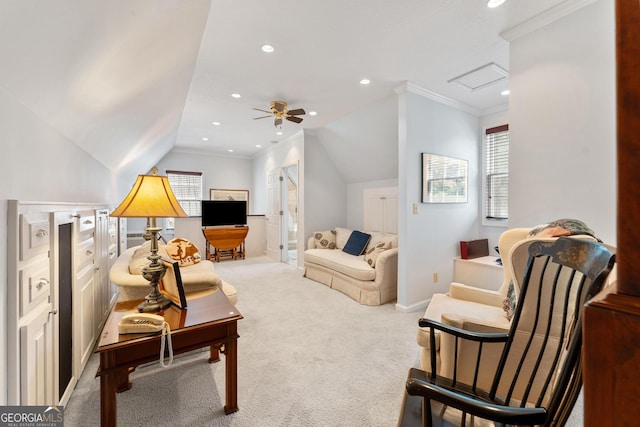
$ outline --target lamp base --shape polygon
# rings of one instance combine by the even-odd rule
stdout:
[[[171,301],[163,295],[161,293],[158,298],[151,295],[146,296],[144,301],[137,306],[137,310],[140,312],[156,312],[161,311],[171,305]]]
[[[158,285],[162,279],[166,271],[166,267],[160,260],[161,257],[158,254],[157,234],[160,228],[151,226],[146,229],[152,235],[151,239],[150,254],[147,258],[151,261],[147,266],[143,267],[141,271],[144,278],[149,281],[152,291],[145,297],[145,301],[139,304],[137,308],[139,312],[157,312],[167,308],[172,302],[158,291]]]

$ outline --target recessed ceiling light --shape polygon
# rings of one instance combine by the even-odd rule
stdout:
[[[508,90],[503,90],[501,93],[501,95],[506,96],[510,94],[510,90],[506,89]]]
[[[231,96],[234,98],[241,98],[241,95],[237,93],[233,93]]]
[[[202,140],[204,141],[208,141],[208,138],[207,137],[203,137]]]
[[[372,82],[368,79],[364,78],[365,79],[360,80],[360,84],[363,85],[368,85]]]
[[[228,152],[230,152],[230,153],[234,151],[233,149],[229,149]]]
[[[262,145],[258,144],[257,143],[256,148],[261,148],[261,146]]]
[[[491,8],[495,8],[503,4],[506,0],[488,0],[487,3],[487,7]]]
[[[281,135],[284,133],[281,131],[277,131],[276,133],[277,135]]]
[[[220,124],[220,122],[215,121],[211,123],[215,126],[219,126]]]
[[[311,116],[316,116],[317,114],[317,112],[315,111],[310,111],[309,114]]]
[[[273,46],[269,44],[265,44],[261,46],[261,50],[266,53],[271,53],[275,50]]]

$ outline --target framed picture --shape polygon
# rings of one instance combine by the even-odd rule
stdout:
[[[249,190],[243,190],[221,189],[210,189],[210,200],[222,200],[247,201],[247,214],[249,211]]]
[[[187,308],[187,304],[186,297],[180,273],[179,263],[180,262],[163,258],[161,260],[167,269],[163,278],[157,287],[159,291],[176,305],[180,308],[184,309]]]
[[[468,190],[468,161],[434,154],[422,153],[422,203],[465,203],[469,200],[467,196]]]

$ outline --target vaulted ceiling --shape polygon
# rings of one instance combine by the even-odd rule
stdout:
[[[130,168],[143,158],[152,164],[174,147],[184,150],[251,157],[267,146],[304,128],[321,129],[346,115],[363,110],[393,94],[393,89],[408,81],[434,94],[454,101],[479,114],[501,108],[509,101],[499,93],[508,87],[508,78],[474,92],[449,80],[492,62],[489,72],[509,69],[508,44],[500,33],[546,11],[575,1],[565,0],[509,1],[495,9],[487,9],[485,0],[308,1],[136,0],[87,1],[83,0],[1,0],[0,5],[0,87],[58,131],[115,172]],[[291,107],[318,112],[315,116],[305,114],[300,125],[286,120],[278,130],[271,119],[253,120],[264,114],[252,108],[268,109],[271,100],[285,100]],[[272,53],[264,53],[260,47],[266,43],[275,47]],[[371,80],[367,86],[359,84],[363,78]]]

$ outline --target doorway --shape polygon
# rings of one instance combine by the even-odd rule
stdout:
[[[298,169],[297,165],[291,165],[283,168],[283,173],[284,177],[283,184],[283,194],[286,194],[285,218],[286,240],[286,261],[290,264],[297,265],[298,239]]]

